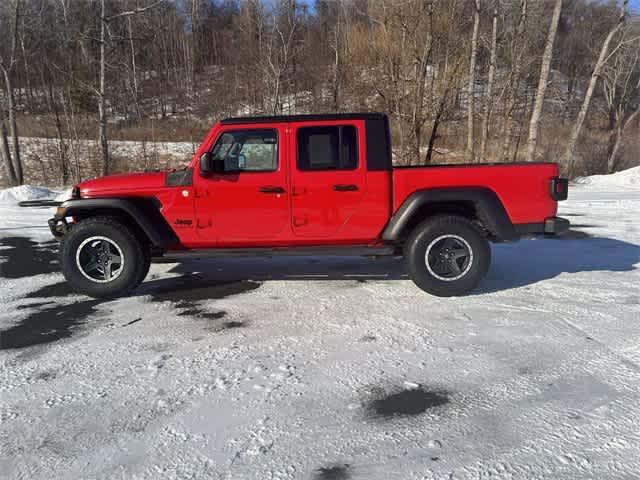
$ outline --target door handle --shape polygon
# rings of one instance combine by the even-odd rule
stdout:
[[[333,186],[333,190],[339,192],[353,191],[357,191],[358,189],[357,185],[353,184],[336,184],[334,185]]]
[[[262,193],[279,194],[280,194],[285,192],[284,188],[283,188],[279,186],[263,186],[258,190]]]

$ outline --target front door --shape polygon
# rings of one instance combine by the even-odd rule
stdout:
[[[215,160],[224,162],[225,171],[200,179],[202,187],[197,190],[196,209],[198,219],[197,228],[201,239],[215,237],[217,246],[257,246],[275,239],[288,231],[290,214],[287,175],[286,149],[280,147],[285,144],[286,124],[263,128],[241,128],[229,126],[220,133],[211,151]]]
[[[316,239],[325,241],[333,237],[345,241],[350,240],[348,231],[345,227],[357,209],[366,191],[366,167],[359,154],[365,146],[362,138],[363,122],[330,122],[312,126],[307,123],[291,123],[290,150],[297,157],[291,161],[292,226],[295,236],[311,240]]]

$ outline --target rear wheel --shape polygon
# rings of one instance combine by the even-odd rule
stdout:
[[[142,282],[148,271],[150,263],[150,255],[148,251],[128,227],[111,217],[97,217],[84,220],[72,228],[63,238],[60,255],[63,274],[74,290],[96,298],[113,297],[127,294]]]
[[[439,296],[453,296],[462,295],[474,289],[485,275],[490,265],[491,252],[489,243],[479,228],[466,218],[455,216],[444,216],[431,218],[417,226],[406,241],[404,254],[408,272],[416,285],[426,292]]]

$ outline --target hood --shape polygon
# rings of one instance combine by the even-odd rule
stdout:
[[[151,194],[165,188],[166,184],[167,171],[154,171],[137,173],[112,175],[89,180],[79,183],[78,186],[81,197],[88,198],[108,196],[139,195],[147,193]]]

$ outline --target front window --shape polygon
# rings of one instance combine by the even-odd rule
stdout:
[[[272,129],[252,130],[225,131],[218,139],[211,152],[214,160],[224,161],[225,171],[275,171],[277,167],[277,132]]]

